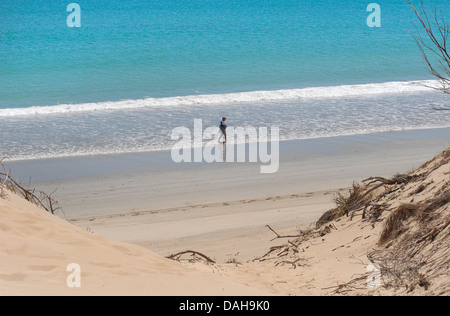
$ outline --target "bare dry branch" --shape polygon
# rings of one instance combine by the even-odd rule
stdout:
[[[269,226],[271,225],[266,225],[266,227],[270,229],[270,230],[277,236],[270,241],[272,241],[279,238],[296,238],[302,236],[300,235],[280,235]]]
[[[176,260],[178,260],[179,259],[175,257],[180,257],[181,255],[191,253],[189,254],[197,255],[205,259],[207,262],[212,263],[217,263],[209,257],[199,252],[190,250],[186,250],[186,251],[179,252],[166,257],[166,258]]]
[[[0,197],[5,197],[5,189],[6,189],[22,197],[28,201],[34,204],[52,214],[59,210],[63,211],[62,210],[58,203],[52,196],[52,195],[56,190],[50,194],[47,194],[41,191],[37,191],[34,189],[27,189],[11,177],[11,172],[10,168],[6,168],[5,164],[2,162],[7,158],[3,158],[0,162],[0,166],[3,168],[4,172],[0,172],[0,183],[2,184],[0,192]]]
[[[416,42],[418,46],[423,58],[427,65],[431,74],[440,81],[441,87],[434,88],[450,95],[450,57],[448,49],[448,40],[450,33],[450,28],[440,7],[439,9],[435,3],[421,0],[419,5],[415,5],[412,0],[405,0],[414,13],[418,21],[413,22],[415,31],[409,31]]]

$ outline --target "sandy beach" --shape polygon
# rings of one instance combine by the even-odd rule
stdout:
[[[267,292],[248,287],[211,274],[202,273],[182,266],[178,263],[164,258],[144,248],[129,244],[114,242],[75,227],[67,222],[45,212],[35,206],[12,194],[8,194],[0,200],[0,214],[2,218],[0,233],[2,244],[0,251],[0,260],[2,267],[0,275],[0,295],[53,296],[68,295],[189,295],[267,295]],[[76,282],[76,277],[70,278],[72,264],[76,264],[80,270],[80,283],[73,288],[70,282]]]
[[[282,236],[298,236],[300,230],[307,231],[327,211],[334,207],[334,198],[338,192],[346,193],[351,184],[372,176],[389,177],[395,174],[410,172],[449,147],[450,129],[441,129],[354,136],[281,143],[281,160],[279,173],[263,176],[255,164],[215,164],[175,165],[169,161],[167,152],[16,162],[10,164],[15,176],[23,182],[26,175],[33,177],[31,183],[37,189],[52,193],[64,209],[55,217],[9,192],[0,199],[2,245],[0,251],[2,270],[0,277],[0,293],[8,295],[304,295],[330,294],[328,289],[350,279],[357,272],[362,273],[368,263],[366,253],[379,236],[368,225],[360,226],[348,222],[332,224],[342,227],[333,237],[314,239],[302,250],[314,263],[300,270],[285,261],[275,263],[263,257],[275,249],[284,249],[288,240]],[[66,268],[71,262],[82,266],[82,288],[69,288],[65,283],[68,273]],[[215,261],[213,265],[186,258],[179,262],[163,258],[187,250],[196,251]],[[446,166],[437,181],[447,181]]]
[[[280,234],[292,234],[316,221],[323,213],[332,208],[335,193],[357,182],[374,175],[387,177],[397,173],[410,171],[448,147],[450,143],[450,129],[381,133],[377,134],[284,142],[280,146],[280,170],[274,174],[264,175],[259,173],[259,164],[242,163],[190,164],[176,164],[171,161],[170,152],[161,152],[111,156],[98,156],[12,163],[13,174],[25,183],[29,176],[33,187],[46,192],[57,191],[52,195],[61,203],[64,213],[57,214],[82,229],[113,240],[140,245],[165,256],[188,249],[200,251],[220,262],[233,259],[244,261],[253,259],[283,240],[271,241],[275,235],[265,225],[269,225]]]
[[[450,296],[450,61],[447,44],[450,1],[431,3],[409,1],[374,3],[359,1],[159,1],[95,1],[62,5],[54,1],[1,1],[0,48],[0,296],[82,296],[268,296],[373,296]],[[209,313],[221,307],[200,303],[191,308]],[[190,308],[187,304],[169,307],[181,312]]]

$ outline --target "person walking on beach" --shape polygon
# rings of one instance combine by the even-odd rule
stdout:
[[[226,117],[223,117],[221,122],[220,125],[220,129],[222,133],[222,134],[219,138],[219,143],[222,137],[223,135],[224,137],[224,142],[222,143],[226,143],[227,141],[227,136],[226,132],[227,126],[225,122],[226,122]]]

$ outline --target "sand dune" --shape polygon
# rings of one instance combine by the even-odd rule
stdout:
[[[82,229],[46,212],[4,189],[0,204],[0,294],[7,295],[303,295],[450,295],[449,254],[450,153],[449,149],[414,171],[388,179],[375,177],[364,185],[353,187],[351,197],[343,195],[337,207],[324,214],[316,228],[297,232],[295,237],[275,239],[277,243],[265,250],[255,259],[247,262],[209,263],[202,259],[194,260],[190,257],[179,257],[180,262],[167,259],[143,247],[110,240]],[[67,268],[73,262],[81,268],[81,287],[69,288],[67,280],[73,280]],[[281,201],[290,208],[305,207],[299,196]],[[264,208],[274,201],[264,199],[253,205]],[[232,204],[227,207],[239,207]]]
[[[13,194],[8,193],[5,198],[0,199],[0,295],[7,295],[267,295],[267,292],[250,288],[221,278],[209,273],[202,273],[183,266],[179,263],[162,257],[142,247],[111,241],[80,229],[55,216],[51,215]],[[67,266],[72,263],[78,264],[81,270],[81,287],[68,288],[66,281],[74,270],[67,272]]]
[[[271,248],[266,254],[255,260],[228,270],[227,274],[232,278],[248,280],[248,284],[260,288],[271,289],[273,293],[284,295],[437,295],[450,296],[450,148],[429,162],[412,172],[389,179],[379,178],[361,189],[358,196],[363,198],[370,190],[371,193],[356,203],[346,197],[345,205],[329,211],[336,216],[314,229],[300,233],[300,237],[290,239],[289,243]]]

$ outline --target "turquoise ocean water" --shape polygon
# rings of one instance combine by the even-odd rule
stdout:
[[[1,0],[0,8],[0,156],[23,159],[153,150],[171,147],[170,130],[176,126],[192,124],[195,118],[205,118],[205,125],[217,126],[217,119],[226,114],[235,125],[280,126],[282,139],[294,139],[409,129],[450,127],[450,116],[430,111],[430,107],[448,104],[448,96],[428,91],[411,81],[432,79],[410,34],[412,13],[403,0],[377,0],[381,8],[381,28],[369,28],[366,22],[368,1],[301,0],[79,0]],[[81,28],[68,28],[66,6],[73,1],[81,6]],[[444,14],[450,18],[450,2],[440,1]]]

